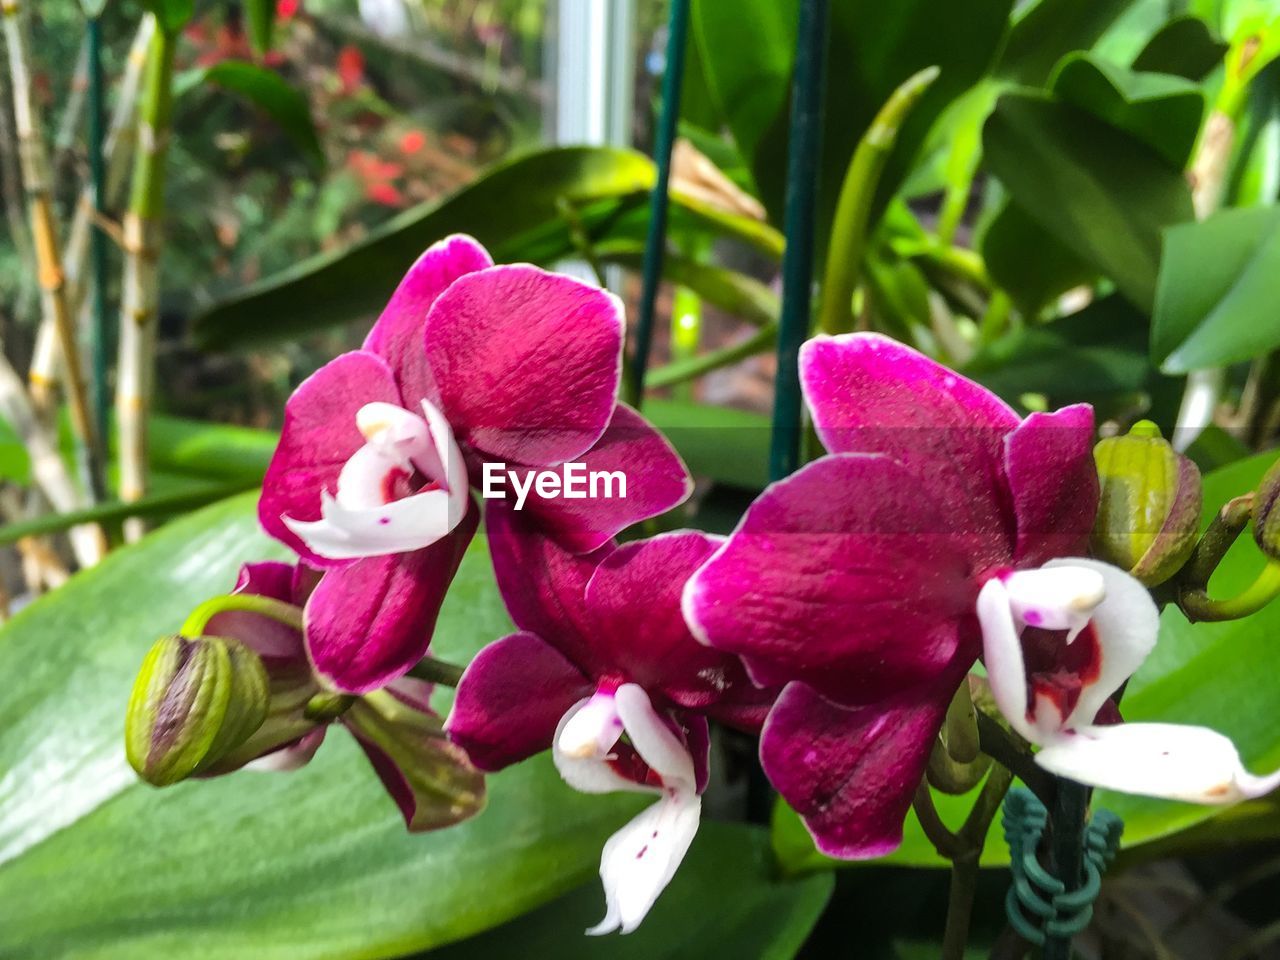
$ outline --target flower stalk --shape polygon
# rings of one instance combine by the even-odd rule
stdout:
[[[124,222],[125,266],[117,377],[116,410],[119,430],[120,496],[126,502],[138,500],[145,494],[147,485],[147,415],[153,389],[154,359],[158,320],[160,231],[164,205],[165,168],[173,100],[173,76],[176,35],[163,28],[155,30],[150,43],[137,130],[137,143],[132,198]],[[135,519],[126,524],[126,537],[132,541],[142,534],[142,522]]]
[[[72,317],[66,295],[65,275],[55,217],[51,171],[42,128],[42,120],[33,98],[31,63],[22,17],[23,12],[18,0],[1,0],[0,13],[8,55],[21,171],[25,190],[45,322],[53,328],[66,361],[65,390],[89,502],[103,498],[101,446],[89,408]],[[47,415],[54,400],[48,391],[36,388],[32,393],[37,410]]]

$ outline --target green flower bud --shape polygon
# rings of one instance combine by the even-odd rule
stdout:
[[[1126,436],[1103,439],[1093,450],[1100,480],[1100,502],[1091,544],[1096,557],[1126,570],[1149,587],[1166,581],[1183,566],[1194,548],[1199,530],[1202,496],[1199,470],[1191,460],[1175,452],[1151,421],[1139,421]]]
[[[156,786],[166,786],[205,771],[252,736],[261,726],[268,712],[269,688],[267,672],[257,654],[237,641],[219,637],[187,638],[175,635],[160,639],[148,653],[136,680],[127,710],[125,735],[127,759],[141,778]]]
[[[1280,460],[1277,460],[1264,475],[1254,492],[1252,512],[1254,538],[1262,552],[1273,560],[1280,560],[1280,511],[1276,510],[1277,502],[1280,497]]]

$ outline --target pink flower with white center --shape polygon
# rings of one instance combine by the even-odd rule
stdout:
[[[333,590],[349,579],[353,596],[364,597],[348,616],[308,625],[315,668],[334,688],[360,694],[398,678],[424,654],[438,606],[479,517],[469,493],[487,461],[501,463],[517,474],[563,470],[566,462],[581,462],[586,471],[624,471],[627,497],[566,499],[541,496],[531,488],[523,513],[568,549],[585,552],[599,547],[626,526],[666,511],[688,496],[692,484],[674,449],[638,413],[616,402],[623,331],[621,304],[609,292],[527,265],[494,266],[487,252],[470,237],[452,236],[428,249],[406,275],[361,348],[334,359],[301,384],[287,403],[281,440],[265,477],[258,513],[263,527],[314,566],[330,569]]]
[[[1052,773],[1105,789],[1206,804],[1227,804],[1262,795],[1280,786],[1280,772],[1263,778],[1246,771],[1231,740],[1207,728],[1165,723],[1118,723],[1110,698],[1135,672],[1155,646],[1159,624],[1158,611],[1145,587],[1116,568],[1088,558],[1052,560],[1039,570],[989,580],[979,594],[977,610],[982,627],[984,658],[993,697],[1014,730],[1040,748],[1035,761]],[[1110,723],[1097,724],[1101,712]]]
[[[479,653],[463,675],[446,729],[480,770],[497,770],[549,748],[565,782],[584,792],[640,791],[655,794],[657,801],[616,833],[604,847],[600,870],[606,896],[606,916],[590,933],[634,930],[674,874],[696,832],[707,774],[709,717],[755,732],[776,692],[758,690],[748,681],[738,660],[697,644],[679,613],[680,592],[685,579],[714,551],[718,541],[697,531],[675,532],[575,557],[546,538],[530,533],[509,509],[490,513],[489,535],[497,578],[510,614],[521,631],[494,642]]]

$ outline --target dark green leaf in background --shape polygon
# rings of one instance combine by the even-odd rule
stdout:
[[[1000,78],[1030,86],[1045,84],[1054,67],[1063,56],[1074,51],[1089,49],[1121,16],[1136,0],[1037,0],[1016,17],[995,72]]]
[[[594,876],[603,840],[644,803],[644,797],[580,795],[563,784],[545,755],[491,778],[489,806],[478,818],[449,830],[412,836],[358,748],[342,730],[333,730],[312,765],[294,774],[241,773],[160,791],[138,784],[123,758],[123,707],[142,655],[159,634],[174,630],[196,602],[230,588],[240,561],[285,553],[257,531],[252,495],[227,501],[162,529],[19,614],[0,634],[0,754],[0,955],[9,960],[154,960],[193,956],[206,960],[294,960],[396,956],[451,941],[497,925]],[[435,653],[463,663],[484,643],[509,630],[481,536],[463,565],[440,617]]]
[[[1280,345],[1280,210],[1274,206],[1222,211],[1202,222],[1179,225],[1167,231],[1156,300],[1151,349],[1152,356],[1166,372],[1175,373],[1252,358]]]
[[[1083,284],[1090,284],[1097,279],[1098,270],[1084,261],[1014,202],[1006,201],[999,208],[980,237],[979,246],[989,274],[1011,298],[1025,316],[1034,317],[1063,293]]]
[[[255,54],[260,57],[269,51],[272,45],[276,7],[276,0],[245,0],[244,4],[249,36]]]
[[[1228,46],[1201,18],[1188,15],[1171,19],[1151,38],[1133,62],[1133,70],[1173,74],[1195,81],[1201,80],[1221,62]]]
[[[1073,106],[1040,95],[1011,93],[1001,97],[984,131],[987,164],[1019,205],[1062,244],[1111,279],[1129,300],[1148,312],[1154,299],[1162,229],[1193,217],[1189,190],[1182,174],[1142,142]]]

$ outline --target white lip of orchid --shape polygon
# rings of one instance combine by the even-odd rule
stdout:
[[[335,493],[321,490],[321,520],[301,521],[285,516],[284,523],[318,555],[332,559],[350,559],[421,550],[445,536],[460,523],[468,507],[466,466],[461,451],[443,414],[428,401],[422,401],[423,417],[384,401],[367,404],[357,412],[356,425],[368,442],[353,454],[340,471]],[[386,499],[397,474],[410,476],[416,471],[438,486],[394,500]]]
[[[636,684],[623,684],[614,691],[598,693],[575,704],[563,717],[553,739],[553,756],[558,770],[569,785],[585,793],[628,791],[659,794],[659,799],[613,835],[603,848],[600,873],[606,896],[606,916],[586,933],[594,935],[635,930],[676,872],[699,826],[701,799],[698,792],[693,760],[687,749],[653,707],[647,693]],[[619,775],[609,764],[607,753],[624,731],[635,750],[660,781],[660,785],[641,784]],[[618,720],[619,730],[602,753],[599,746],[611,733],[611,718]],[[586,713],[587,719],[575,724]]]
[[[1093,724],[1099,709],[1137,669],[1155,645],[1160,615],[1146,588],[1124,571],[1088,558],[1053,560],[1040,569],[988,581],[980,592],[976,610],[983,632],[984,656],[992,696],[1011,726],[1027,740],[1041,747],[1035,761],[1046,770],[1082,783],[1125,792],[1204,804],[1223,805],[1262,795],[1280,787],[1280,771],[1260,778],[1246,770],[1231,740],[1207,728],[1164,723]],[[1020,577],[1016,589],[1043,607],[1045,596],[1059,600],[1054,609],[1081,612],[1095,594],[1103,594],[1083,623],[1092,623],[1099,661],[1093,676],[1083,683],[1073,709],[1064,718],[1053,701],[1037,696],[1032,716],[1028,716],[1028,677],[1021,642],[1021,630],[1033,621],[1023,620],[1008,585]],[[1098,590],[1083,573],[1094,572],[1103,582]],[[1066,616],[1052,623],[1069,622]],[[1059,584],[1045,583],[1060,577]]]
[[[1082,565],[1061,565],[1011,573],[1003,580],[1013,614],[1022,625],[1067,631],[1066,643],[1073,642],[1106,598],[1105,578],[1096,570]]]
[[[567,718],[556,737],[556,748],[567,757],[576,760],[592,758],[606,758],[623,733],[623,724],[618,714],[613,691],[598,691]]]

